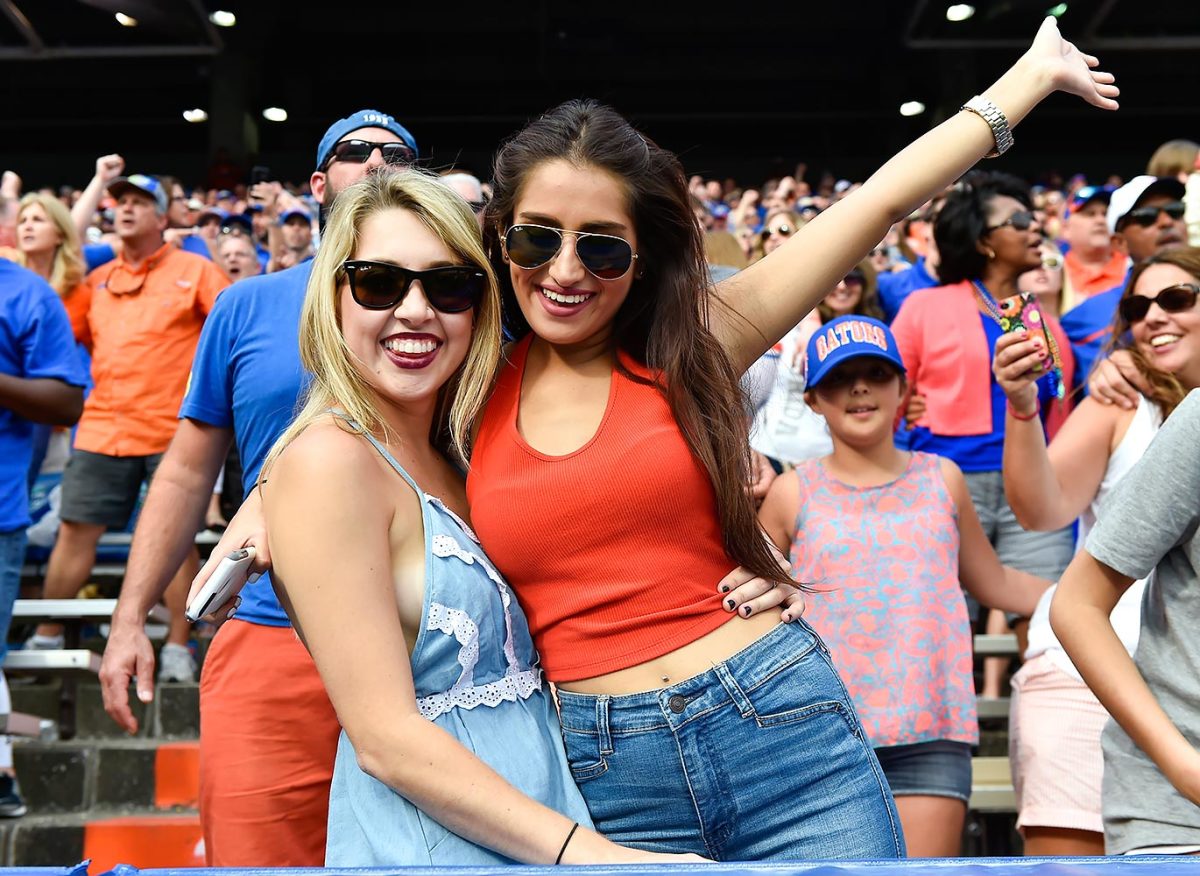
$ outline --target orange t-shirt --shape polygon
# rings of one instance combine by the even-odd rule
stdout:
[[[693,455],[663,393],[655,386],[633,380],[614,368],[607,409],[594,437],[580,449],[562,456],[542,455],[523,440],[517,427],[520,386],[532,334],[516,344],[489,400],[472,454],[467,486],[472,522],[486,552],[516,591],[549,680],[560,682],[591,678],[660,657],[696,640],[730,620],[716,585],[738,564],[726,553],[713,485],[704,466]],[[635,375],[652,380],[656,375],[622,353],[621,362]]]
[[[1064,304],[1064,308],[1068,309],[1101,292],[1107,291],[1125,282],[1129,261],[1127,256],[1121,252],[1114,252],[1108,262],[1098,270],[1079,263],[1073,252],[1068,251],[1064,259],[1067,274],[1073,294],[1073,301]]]
[[[166,244],[138,265],[132,266],[121,256],[89,273],[83,288],[71,294],[90,296],[83,342],[92,350],[94,387],[85,404],[74,443],[77,449],[114,456],[140,456],[164,452],[172,438],[202,325],[218,293],[229,283],[228,278],[211,261]]]

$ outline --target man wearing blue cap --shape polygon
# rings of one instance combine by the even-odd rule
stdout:
[[[134,676],[140,701],[153,698],[153,655],[143,622],[200,526],[211,489],[232,440],[236,439],[244,468],[244,489],[249,501],[259,501],[254,486],[269,448],[289,423],[306,380],[299,358],[298,324],[312,259],[293,268],[237,282],[217,303],[200,339],[176,437],[164,458],[141,515],[101,672],[104,700],[110,716],[132,734],[138,729],[126,692]],[[329,789],[340,727],[313,663],[296,636],[265,575],[243,589],[236,619],[224,624],[210,646],[201,679],[201,816],[207,864],[218,866],[319,866],[323,865]],[[417,158],[416,140],[391,115],[366,109],[333,123],[321,140],[309,186],[324,212],[338,193],[383,166],[404,167]],[[213,554],[215,558],[252,540],[234,524]]]

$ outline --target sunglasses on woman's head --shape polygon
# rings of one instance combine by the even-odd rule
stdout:
[[[435,310],[444,313],[459,313],[479,306],[486,288],[486,274],[477,268],[466,266],[449,266],[420,271],[409,270],[389,263],[364,260],[348,260],[341,266],[349,281],[352,297],[358,305],[366,309],[379,310],[393,309],[401,304],[415,279],[420,281],[426,299]]]
[[[1194,307],[1200,294],[1200,284],[1192,283],[1182,283],[1165,288],[1153,297],[1132,294],[1122,299],[1119,305],[1119,312],[1127,324],[1132,325],[1146,318],[1151,305],[1156,303],[1164,311],[1170,313],[1179,313]]]
[[[320,169],[324,171],[335,161],[365,164],[376,149],[380,150],[382,160],[387,164],[395,166],[407,166],[415,161],[416,155],[407,144],[400,142],[378,143],[370,141],[351,139],[336,143]]]
[[[1012,213],[1006,220],[993,226],[989,226],[985,228],[985,233],[994,231],[1006,227],[1011,227],[1015,230],[1020,231],[1027,231],[1032,227],[1036,219],[1033,213],[1027,210],[1023,210]]]
[[[772,229],[764,229],[762,232],[762,237],[764,241],[773,235],[778,235],[782,237],[790,237],[797,229],[790,225],[785,223]]]
[[[553,260],[562,248],[565,234],[573,235],[576,256],[585,269],[598,279],[608,281],[619,279],[628,273],[637,257],[628,241],[615,235],[572,231],[532,224],[512,225],[503,235],[504,248],[510,260],[518,267],[529,270],[539,268]]]

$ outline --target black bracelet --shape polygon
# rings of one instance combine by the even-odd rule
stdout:
[[[555,861],[555,865],[561,864],[563,856],[570,842],[579,826],[579,822],[575,822],[572,827],[565,840]]]

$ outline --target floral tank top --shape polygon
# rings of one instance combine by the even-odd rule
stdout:
[[[869,488],[851,487],[829,476],[820,458],[798,464],[800,511],[796,521],[791,558],[793,576],[811,586],[805,617],[828,644],[837,668],[849,690],[871,743],[875,748],[944,739],[975,744],[978,738],[969,619],[958,576],[959,535],[955,504],[945,485],[938,456],[914,452],[904,474],[891,483]]]

